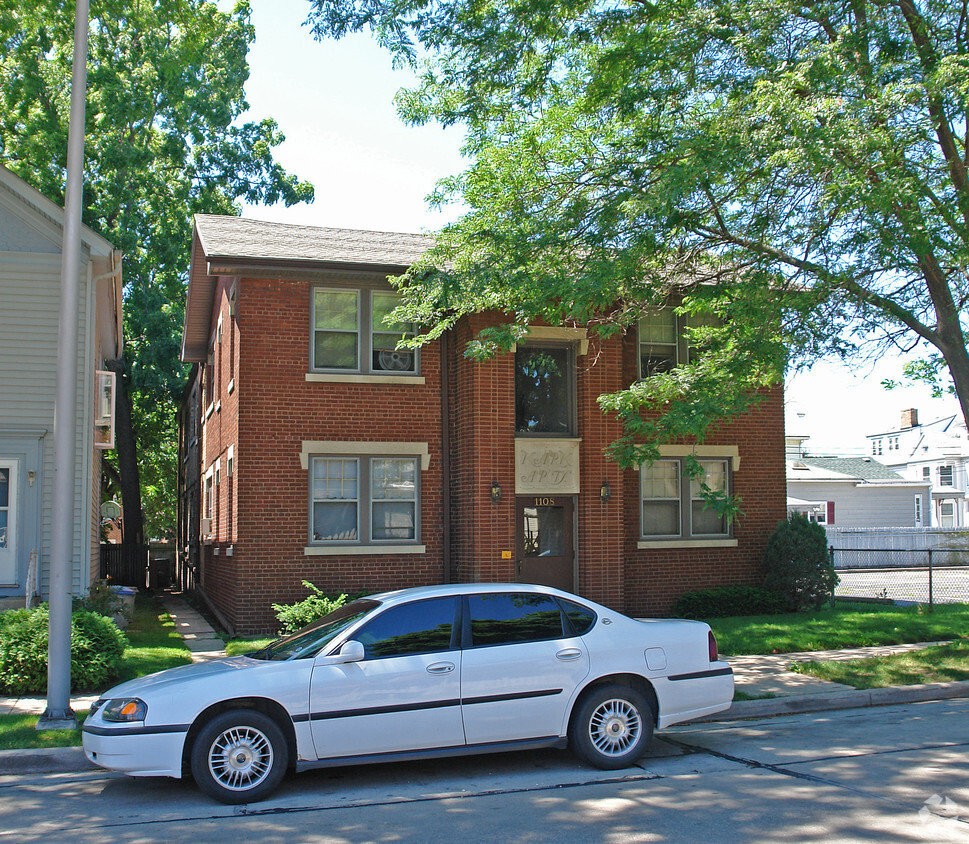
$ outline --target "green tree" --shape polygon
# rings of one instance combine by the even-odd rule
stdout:
[[[632,440],[655,443],[686,434],[701,437],[718,418],[743,410],[768,386],[781,381],[785,367],[832,353],[848,357],[872,348],[923,349],[920,377],[951,378],[965,417],[969,420],[969,361],[965,304],[969,289],[969,190],[966,101],[969,88],[969,10],[962,0],[508,0],[311,0],[309,21],[319,38],[371,28],[399,60],[422,68],[419,85],[398,95],[399,108],[406,121],[465,125],[468,169],[441,182],[433,201],[461,200],[470,208],[459,222],[441,231],[436,248],[409,273],[405,312],[437,335],[467,312],[496,308],[510,315],[508,323],[482,335],[470,354],[489,354],[512,343],[534,319],[595,324],[604,333],[626,330],[645,309],[679,296],[683,311],[720,317],[726,327],[698,329],[695,339],[704,349],[690,365],[649,378],[599,402],[625,420],[630,438],[614,450],[622,462],[635,463],[656,453]]]
[[[125,358],[108,364],[124,375],[119,392],[117,470],[108,472],[123,489],[125,541],[141,542],[145,535],[161,535],[174,526],[177,439],[175,413],[187,370],[178,360],[194,212],[238,214],[237,200],[292,203],[313,200],[313,188],[288,174],[273,160],[273,150],[284,139],[271,119],[244,123],[248,48],[254,37],[248,2],[239,2],[230,13],[204,0],[92,0],[90,20],[83,221],[124,252]],[[59,3],[0,0],[0,161],[54,201],[63,205],[73,36],[73,11]],[[142,528],[142,499],[148,523]]]

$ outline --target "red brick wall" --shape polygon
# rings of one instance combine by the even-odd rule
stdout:
[[[496,316],[486,313],[463,320],[450,334],[448,359],[450,472],[443,478],[441,395],[442,344],[432,343],[421,351],[422,386],[308,382],[312,283],[306,280],[244,278],[238,283],[236,321],[229,318],[228,281],[220,288],[212,325],[223,313],[223,347],[218,357],[221,406],[206,422],[203,473],[218,456],[222,467],[217,540],[203,555],[203,586],[219,608],[241,632],[263,632],[276,627],[272,603],[289,603],[305,597],[302,579],[328,592],[372,591],[453,580],[507,582],[516,578],[515,506],[514,356],[508,353],[481,364],[464,358],[465,345]],[[636,375],[635,333],[626,338],[590,339],[589,352],[576,358],[577,423],[580,446],[580,492],[576,498],[578,593],[634,614],[664,614],[682,592],[722,583],[757,583],[761,576],[761,556],[769,534],[786,513],[782,390],[771,391],[753,412],[723,425],[707,443],[738,446],[741,464],[733,479],[745,516],[735,530],[738,548],[639,549],[639,475],[605,459],[605,448],[622,433],[618,421],[601,413],[595,399],[601,394],[618,390]],[[303,440],[428,442],[430,467],[421,473],[421,538],[426,554],[314,556],[303,553],[308,541],[308,476],[298,460]],[[226,452],[230,443],[237,453],[234,477],[225,476]],[[443,530],[450,529],[451,564],[445,572]],[[451,525],[446,529],[442,514],[444,488],[450,496]],[[498,504],[491,502],[490,487],[496,479],[504,492]],[[611,486],[611,500],[599,500],[603,480]]]
[[[305,280],[243,279],[239,285],[237,309],[239,354],[233,402],[237,416],[237,463],[234,483],[233,558],[211,565],[205,588],[219,607],[242,632],[273,630],[277,622],[270,604],[293,602],[306,596],[303,579],[328,592],[375,591],[438,582],[443,579],[442,539],[440,353],[436,342],[421,350],[421,370],[425,385],[386,385],[308,382],[312,284]],[[304,549],[308,544],[308,472],[299,465],[303,440],[427,442],[431,456],[429,468],[421,473],[421,541],[426,547],[426,554],[381,555],[305,556]],[[234,592],[227,582],[233,579],[238,587]]]

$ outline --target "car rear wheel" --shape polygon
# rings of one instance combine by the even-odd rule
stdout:
[[[272,719],[256,710],[233,710],[218,715],[202,728],[195,740],[191,754],[191,768],[193,776],[200,789],[220,802],[234,804],[258,801],[268,796],[278,785],[285,773],[288,763],[288,747],[282,731]]]
[[[597,768],[610,770],[631,766],[644,754],[652,737],[654,714],[650,705],[640,693],[629,687],[615,684],[595,688],[580,701],[570,724],[569,739],[573,751],[584,761]]]

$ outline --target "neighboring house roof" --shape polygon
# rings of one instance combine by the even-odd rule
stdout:
[[[802,457],[788,461],[787,477],[789,481],[842,481],[855,483],[904,484],[916,483],[903,478],[893,470],[870,458],[838,457]]]
[[[212,308],[218,276],[258,275],[273,272],[303,273],[316,271],[349,269],[366,270],[387,275],[400,274],[421,257],[434,243],[428,235],[328,228],[267,222],[229,216],[200,214],[195,216],[195,231],[183,329],[182,360],[203,361],[207,354]]]

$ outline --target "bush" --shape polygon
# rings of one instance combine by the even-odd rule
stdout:
[[[279,631],[279,635],[287,635],[293,633],[342,606],[347,600],[347,594],[341,594],[334,599],[327,596],[310,582],[303,580],[302,585],[312,593],[307,598],[293,604],[272,604],[277,618],[281,624]]]
[[[46,604],[29,610],[16,610],[0,613],[0,691],[14,695],[47,693],[48,639],[49,614]],[[96,613],[82,610],[73,613],[71,623],[71,691],[101,689],[119,676],[127,640],[111,619]]]
[[[788,610],[799,611],[810,609],[820,609],[825,602],[831,600],[835,587],[839,581],[830,558],[825,530],[818,523],[810,522],[804,514],[792,514],[788,520],[780,523],[768,542],[764,560],[767,572],[764,586],[785,596]]]
[[[683,594],[677,601],[674,607],[674,612],[677,617],[698,619],[782,613],[787,609],[787,599],[782,595],[764,588],[755,586],[734,585],[711,588]]]

